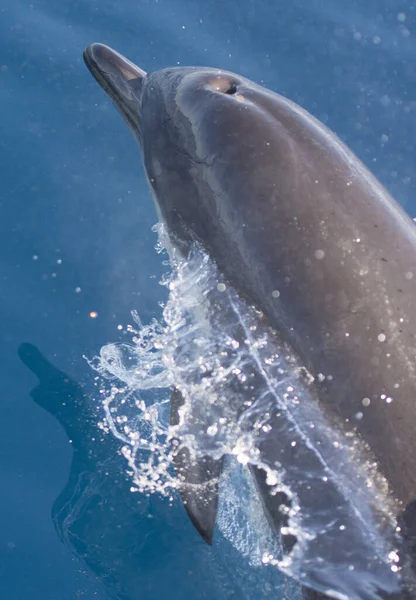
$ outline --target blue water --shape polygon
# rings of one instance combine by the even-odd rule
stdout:
[[[338,133],[413,216],[416,212],[415,142],[416,138],[416,4],[405,0],[197,0],[78,0],[5,0],[0,7],[0,113],[1,117],[0,270],[2,398],[0,450],[2,491],[0,499],[0,597],[9,600],[59,600],[116,598],[130,600],[242,598],[241,590],[229,570],[199,539],[179,504],[131,494],[113,439],[103,438],[96,426],[94,375],[82,355],[93,357],[104,343],[122,338],[118,325],[130,322],[130,311],[135,308],[145,321],[160,315],[164,290],[158,283],[163,266],[153,247],[157,239],[150,229],[157,219],[143,175],[138,149],[122,120],[82,64],[82,49],[94,40],[112,45],[147,71],[175,64],[224,66],[296,100]]]

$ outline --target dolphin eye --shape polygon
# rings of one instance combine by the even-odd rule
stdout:
[[[231,83],[227,90],[223,93],[229,94],[227,95],[232,95],[236,93],[238,88],[237,87],[236,83]]]
[[[236,94],[238,90],[238,84],[234,81],[230,81],[230,79],[223,77],[219,77],[209,83],[209,88],[215,92],[219,92],[223,94],[232,95]]]

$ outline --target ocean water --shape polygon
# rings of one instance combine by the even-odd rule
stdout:
[[[242,589],[235,575],[242,567],[230,546],[215,554],[200,540],[178,502],[131,493],[116,441],[98,428],[95,376],[84,357],[93,358],[104,344],[124,339],[131,310],[137,310],[144,322],[160,317],[166,290],[158,283],[165,268],[154,248],[157,239],[151,228],[157,218],[142,171],[139,152],[124,123],[83,66],[82,51],[90,42],[99,41],[113,46],[148,71],[170,65],[209,65],[236,71],[295,100],[337,132],[414,217],[416,213],[415,189],[416,89],[416,4],[398,0],[293,0],[214,0],[204,1],[166,0],[7,1],[0,6],[0,77],[1,141],[0,241],[1,363],[2,383],[0,457],[2,492],[0,499],[0,597],[9,600],[95,598],[143,599],[246,598],[261,585],[248,565]],[[274,585],[272,574],[263,584],[266,595]]]

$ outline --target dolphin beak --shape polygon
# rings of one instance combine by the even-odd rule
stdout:
[[[87,47],[83,55],[86,64],[91,73],[99,84],[109,96],[128,124],[133,133],[140,144],[141,138],[141,100],[143,83],[147,73],[117,52],[104,44],[94,43]]]

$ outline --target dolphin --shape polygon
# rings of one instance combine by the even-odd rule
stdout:
[[[161,219],[166,225],[171,243],[185,256],[193,242],[199,242],[234,289],[263,314],[264,318],[294,351],[312,378],[311,390],[334,427],[361,440],[386,484],[404,540],[401,556],[414,568],[414,548],[416,492],[416,310],[416,228],[408,215],[361,162],[334,133],[297,104],[238,75],[220,69],[196,67],[167,68],[148,74],[111,48],[95,42],[84,51],[84,59],[93,76],[114,102],[141,147],[145,169]],[[221,462],[193,463],[186,452],[178,460],[184,478],[192,483],[211,481],[205,509],[199,498],[185,496],[190,517],[208,543],[212,540]],[[269,523],[277,533],[283,522],[279,508],[283,499],[272,496],[263,471],[252,469]],[[340,598],[414,598],[414,584],[400,581],[395,588],[376,586],[349,596],[328,592],[328,596]],[[266,445],[269,453],[277,451],[273,430]],[[318,595],[305,589],[305,597],[322,598],[326,588],[320,586]],[[174,391],[173,411],[177,413],[181,400]]]

